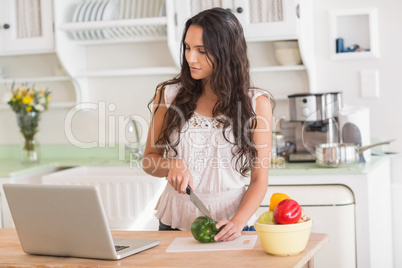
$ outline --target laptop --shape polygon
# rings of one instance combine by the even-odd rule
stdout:
[[[113,260],[117,260],[148,249],[158,245],[160,240],[128,238],[112,238],[98,188],[94,186],[62,185],[20,184],[3,184],[5,194],[15,226],[23,251],[30,254],[87,258]]]

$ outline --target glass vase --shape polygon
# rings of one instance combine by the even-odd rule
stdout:
[[[38,142],[33,138],[31,139],[25,139],[24,143],[22,145],[20,159],[21,163],[26,164],[30,164],[39,163],[40,161],[40,146]]]
[[[22,145],[20,159],[22,163],[26,164],[32,163],[36,163],[40,162],[40,150],[39,143],[35,140],[35,135],[38,131],[38,126],[40,117],[40,113],[33,111],[29,112],[25,110],[21,110],[17,115],[17,121],[20,131],[24,138],[24,141]]]

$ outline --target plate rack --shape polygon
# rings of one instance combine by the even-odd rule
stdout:
[[[87,45],[102,43],[119,42],[137,42],[162,41],[167,39],[167,17],[155,17],[153,18],[144,18],[119,20],[103,21],[79,22],[75,22],[65,23],[58,26],[59,30],[70,32],[70,38],[78,44]]]

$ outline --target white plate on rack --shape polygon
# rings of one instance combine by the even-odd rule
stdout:
[[[91,2],[85,2],[80,10],[78,17],[77,22],[82,22],[84,21],[87,8],[90,6]]]
[[[119,6],[117,2],[115,1],[108,1],[103,11],[101,18],[101,20],[105,21],[118,19],[119,17]],[[121,37],[119,31],[115,29],[105,29],[101,31],[105,39],[110,39],[114,37]]]
[[[92,3],[90,2],[85,2],[80,11],[78,17],[78,21],[76,22],[84,22],[86,11],[90,5]],[[78,36],[80,40],[86,40],[86,37],[84,31],[77,31]]]
[[[117,2],[113,1],[109,1],[105,7],[105,8],[103,11],[101,20],[105,21],[110,20],[115,20],[119,18],[119,6]]]
[[[78,4],[76,8],[75,9],[72,19],[72,22],[76,22],[78,21],[78,17],[81,9],[82,7],[85,3],[85,2]]]
[[[96,21],[96,18],[99,11],[104,1],[96,1],[96,3],[91,12],[89,21]],[[103,37],[99,37],[97,33],[97,30],[90,30],[89,33],[93,40],[94,39],[100,39]]]
[[[79,15],[80,11],[84,5],[85,3],[86,2],[81,2],[83,3],[78,4],[75,9],[72,19],[72,22],[77,22],[78,20]],[[80,38],[77,31],[73,31],[72,34],[75,40],[79,40]]]
[[[87,8],[85,12],[84,18],[84,22],[88,22],[90,21],[90,17],[92,12],[94,8],[97,3],[96,1],[91,1]],[[92,39],[91,30],[84,30],[83,33],[84,37],[85,35],[86,40],[90,40]]]
[[[98,21],[100,21],[102,19],[102,15],[105,8],[108,2],[109,1],[101,1],[101,4],[97,12],[95,20]],[[99,39],[104,39],[103,32],[101,29],[96,29],[95,32]]]
[[[104,1],[96,1],[96,3],[91,13],[90,17],[90,21],[96,21],[97,14],[100,8]]]
[[[94,8],[97,4],[97,1],[91,1],[86,11],[84,16],[84,20],[85,22],[90,21],[91,16],[91,12],[92,13]]]
[[[108,2],[109,1],[101,1],[101,4],[96,15],[96,16],[95,20],[98,21],[100,21],[102,19],[102,15],[105,8]]]

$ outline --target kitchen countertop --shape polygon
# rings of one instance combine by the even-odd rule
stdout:
[[[391,195],[390,191],[391,187],[390,162],[389,157],[383,157],[373,156],[371,162],[366,164],[357,164],[349,167],[335,168],[321,168],[312,163],[283,163],[272,166],[269,175],[269,185],[276,185],[283,186],[290,185],[294,186],[311,185],[343,185],[349,188],[353,193],[355,201],[355,226],[361,227],[356,229],[357,262],[359,267],[377,267],[380,263],[384,264],[384,260],[392,260],[392,251],[383,251],[384,245],[388,246],[392,244],[390,221],[382,222],[377,220],[378,216],[377,211],[381,211],[384,218],[391,218]],[[99,148],[81,151],[69,148],[65,150],[60,146],[51,158],[46,153],[42,163],[31,167],[27,167],[20,164],[17,158],[5,158],[0,145],[0,178],[12,179],[14,175],[17,180],[26,178],[17,176],[25,174],[29,177],[30,173],[39,172],[42,168],[42,173],[51,172],[50,167],[62,168],[85,165],[100,166],[125,166],[129,168],[132,163],[128,161],[119,161],[117,150],[111,150],[107,148]],[[385,232],[378,233],[379,228]],[[60,157],[60,152],[64,153]]]
[[[140,238],[157,239],[161,241],[160,245],[121,260],[115,261],[110,261],[78,258],[29,255],[22,251],[15,229],[0,229],[0,263],[9,267],[33,266],[38,267],[58,267],[62,266],[75,267],[115,267],[119,266],[154,267],[208,267],[212,266],[217,267],[275,267],[279,268],[284,267],[299,267],[313,267],[312,261],[315,254],[321,250],[329,241],[328,234],[311,233],[308,244],[303,252],[294,256],[281,257],[268,254],[264,252],[258,239],[253,250],[238,250],[191,252],[165,252],[166,249],[176,237],[193,237],[189,231],[112,231],[113,236],[118,237],[131,237]],[[243,232],[243,235],[255,235],[257,232]]]
[[[67,168],[80,166],[84,165],[97,166],[122,166],[130,163],[122,161],[116,161],[104,159],[82,159],[79,158],[75,159],[71,159],[43,160],[37,164],[22,164],[16,159],[4,160],[0,160],[0,178],[9,177],[14,177],[28,175],[32,174],[37,172],[44,171],[51,168]]]
[[[99,148],[83,149],[68,145],[54,145],[42,146],[42,161],[37,164],[33,164],[29,165],[20,163],[18,157],[18,146],[8,145],[9,146],[2,145],[0,148],[0,178],[14,177],[22,175],[27,175],[51,168],[65,168],[85,165],[94,166],[140,166],[137,161],[119,160],[119,148]],[[271,164],[270,172],[270,176],[316,175],[341,174],[363,174],[368,173],[384,161],[385,157],[377,157],[373,156],[371,162],[355,164],[347,167],[331,168],[326,168],[318,167],[314,162],[306,163],[291,163],[287,162]],[[125,158],[130,159],[126,152]]]
[[[0,145],[0,178],[14,177],[19,176],[29,175],[33,173],[44,171],[51,168],[66,168],[84,165],[99,166],[119,166],[130,165],[130,161],[126,160],[119,160],[119,148],[92,148],[90,149],[80,148],[70,145],[47,145],[41,146],[41,150],[42,158],[40,163],[30,164],[21,164],[19,158],[19,146],[13,145]],[[128,153],[125,156],[129,160]]]
[[[387,158],[381,157],[372,157],[371,161],[367,163],[359,163],[348,166],[331,168],[320,167],[313,162],[293,163],[288,162],[276,164],[272,164],[269,173],[270,175],[279,176],[308,175],[317,175],[340,174],[363,174],[368,173],[374,169],[383,162]]]

